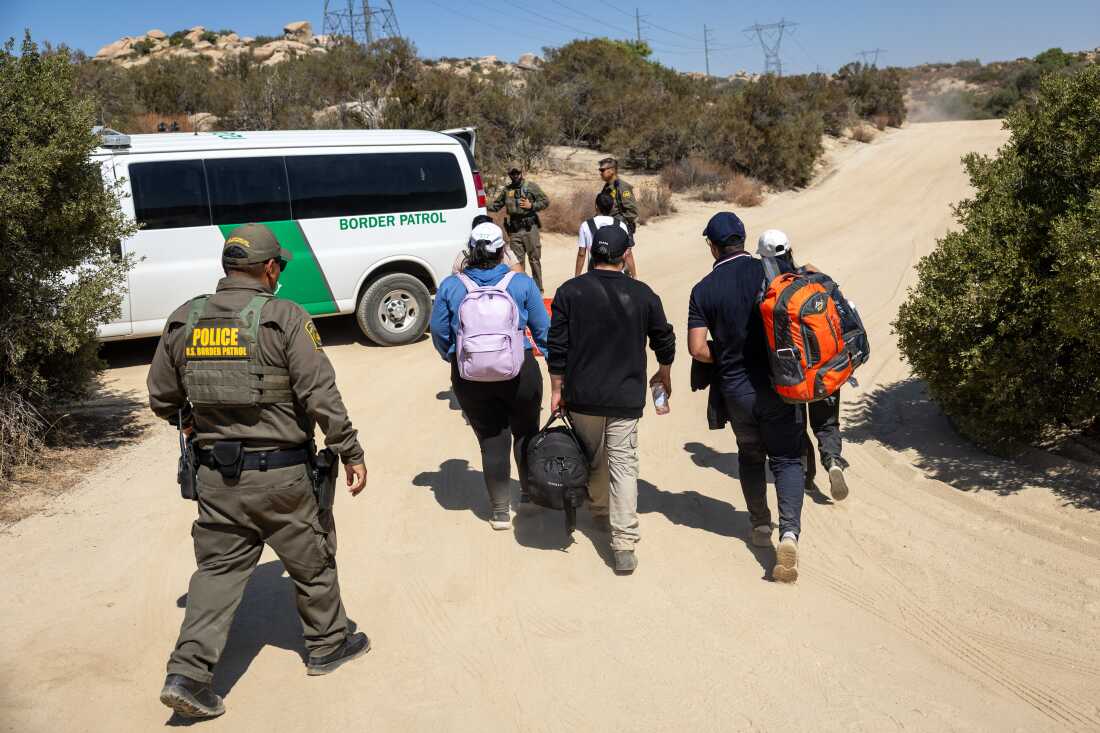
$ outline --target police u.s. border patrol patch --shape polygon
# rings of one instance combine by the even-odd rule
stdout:
[[[623,191],[622,194],[622,198],[628,198],[632,197],[632,192],[630,191]]]
[[[322,349],[322,343],[321,338],[312,320],[307,320],[304,326],[304,330],[314,343],[315,349],[320,350]]]

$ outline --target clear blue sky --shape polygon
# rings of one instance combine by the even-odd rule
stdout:
[[[831,72],[854,57],[858,49],[886,48],[879,64],[909,66],[924,62],[978,57],[985,61],[1031,56],[1053,45],[1076,51],[1100,46],[1100,0],[999,1],[992,0],[912,2],[900,3],[864,0],[746,3],[682,0],[672,3],[653,0],[615,0],[614,4],[576,0],[555,0],[496,2],[489,0],[394,0],[401,31],[428,57],[496,55],[507,60],[582,36],[634,37],[636,4],[642,15],[642,35],[656,50],[659,61],[684,71],[703,70],[703,24],[712,29],[711,72],[718,74],[762,70],[763,57],[759,47],[741,30],[754,22],[768,23],[783,17],[800,23],[782,44],[784,68],[794,73],[823,69]],[[100,47],[124,35],[137,35],[155,27],[168,32],[201,24],[210,29],[230,28],[246,35],[277,35],[286,21],[309,20],[320,34],[324,0],[238,0],[232,3],[209,0],[0,0],[0,37],[20,37],[27,26],[36,39],[67,44],[94,54]]]

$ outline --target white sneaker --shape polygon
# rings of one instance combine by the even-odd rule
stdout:
[[[794,583],[798,577],[798,540],[794,532],[785,532],[782,536],[776,554],[776,563],[773,569],[773,577],[776,581],[784,583]]]
[[[845,477],[843,468],[835,462],[828,470],[830,485],[830,492],[831,496],[834,501],[842,501],[849,495],[849,489]]]
[[[511,522],[510,511],[506,509],[501,511],[494,511],[491,516],[490,521],[490,526],[495,530],[507,530],[511,528]]]

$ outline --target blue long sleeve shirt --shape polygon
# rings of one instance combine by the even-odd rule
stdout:
[[[430,322],[431,334],[433,345],[444,360],[449,362],[455,352],[459,325],[459,307],[468,290],[457,276],[452,275],[446,278],[441,284],[436,295]],[[523,273],[516,273],[506,290],[518,306],[521,330],[529,327],[536,343],[543,354],[548,353],[547,338],[550,322],[541,294],[533,279]],[[463,273],[480,286],[488,286],[498,284],[509,271],[508,265],[501,264],[491,270],[467,269]],[[525,339],[525,349],[530,350],[532,345],[529,339]]]

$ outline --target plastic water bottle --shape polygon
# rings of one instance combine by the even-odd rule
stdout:
[[[655,408],[658,415],[668,414],[670,411],[668,396],[663,385],[659,383],[652,385],[651,390]]]

